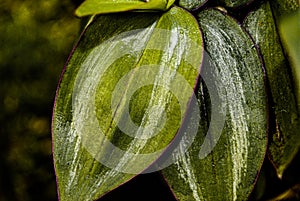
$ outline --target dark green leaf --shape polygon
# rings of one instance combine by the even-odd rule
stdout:
[[[204,4],[207,0],[179,0],[179,4],[180,6],[189,10],[192,10],[197,8]]]
[[[114,15],[107,15],[92,19],[70,59],[61,81],[56,100],[53,119],[53,143],[55,166],[57,177],[60,200],[94,200],[128,180],[145,169],[158,158],[175,136],[187,109],[195,85],[199,74],[199,67],[202,61],[202,40],[198,24],[194,17],[182,9],[174,7],[167,12],[163,14],[130,13]]]
[[[267,111],[264,75],[260,59],[252,41],[236,21],[217,10],[210,9],[201,12],[198,19],[204,35],[205,47],[204,63],[202,76],[207,89],[200,84],[198,97],[201,114],[201,119],[199,123],[199,129],[195,140],[187,152],[180,155],[174,164],[163,170],[164,176],[177,197],[180,201],[205,200],[223,201],[228,200],[246,200],[254,186],[257,175],[260,169],[266,152],[267,138]]]
[[[269,146],[270,156],[277,170],[278,176],[281,177],[288,164],[289,164],[296,154],[300,146],[300,137],[299,133],[300,129],[300,125],[299,116],[297,110],[297,105],[295,96],[293,92],[292,84],[292,80],[289,74],[289,68],[288,61],[286,60],[281,47],[280,41],[275,24],[270,6],[268,2],[267,2],[258,9],[250,14],[245,20],[244,25],[253,38],[255,42],[259,47],[263,58],[270,88],[273,101],[273,107],[275,115],[275,119],[273,127]]]

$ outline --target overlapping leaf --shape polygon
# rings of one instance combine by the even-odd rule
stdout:
[[[161,154],[172,140],[180,127],[193,93],[193,89],[196,84],[202,59],[202,41],[198,24],[194,17],[182,9],[174,7],[167,12],[162,14],[128,13],[124,14],[100,16],[92,19],[84,32],[65,69],[57,94],[53,117],[53,148],[59,195],[61,200],[94,200],[138,174],[154,162]]]
[[[274,108],[275,118],[272,122],[273,125],[269,147],[270,156],[277,169],[278,176],[281,177],[288,164],[290,163],[299,150],[300,144],[300,134],[299,136],[300,126],[299,116],[297,108],[296,98],[293,89],[292,79],[289,74],[290,68],[288,62],[283,53],[279,37],[270,6],[268,2],[266,2],[258,9],[250,14],[245,20],[244,25],[252,36],[256,44],[259,46],[265,65],[273,102],[272,109]]]
[[[246,200],[254,186],[257,175],[260,169],[266,152],[267,140],[267,108],[264,75],[260,59],[252,41],[245,31],[241,28],[235,20],[217,10],[210,9],[200,12],[199,20],[204,36],[206,54],[204,56],[204,63],[202,77],[204,82],[200,83],[198,98],[201,114],[198,133],[195,140],[186,153],[182,152],[175,163],[162,171],[166,179],[178,200],[185,201],[191,201],[212,200],[216,201],[231,200]]]

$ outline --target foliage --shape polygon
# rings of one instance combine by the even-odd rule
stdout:
[[[277,179],[283,179],[300,148],[298,94],[297,60],[293,54],[297,49],[287,40],[286,33],[280,27],[287,15],[299,11],[299,1],[253,1],[241,0],[229,1],[225,0],[204,2],[183,0],[178,2],[185,10],[167,1],[154,0],[149,3],[134,0],[116,1],[96,1],[87,0],[77,9],[78,16],[91,15],[68,61],[57,93],[53,116],[53,149],[59,196],[63,200],[96,200],[141,173],[160,171],[177,200],[258,200],[278,196],[273,200],[296,199],[299,185],[295,185],[278,195],[267,192],[266,182],[275,178],[264,178],[268,160],[274,165]],[[194,89],[195,94],[189,92],[188,88]],[[162,12],[152,13],[154,9]]]
[[[51,144],[50,125],[52,108],[56,85],[58,81],[60,72],[73,43],[78,35],[79,21],[72,14],[78,1],[72,4],[69,0],[47,0],[43,1],[31,0],[18,0],[14,1],[2,0],[0,6],[0,76],[1,83],[0,92],[0,145],[1,149],[0,158],[0,200],[57,200],[51,150]],[[268,157],[266,157],[254,189],[248,200],[278,200],[282,199],[295,200],[299,198],[300,168],[300,152],[296,156],[292,154],[287,165],[283,160],[284,170],[280,180],[278,176],[278,167],[276,170]],[[101,200],[105,201],[132,200],[176,200],[160,173],[151,173],[139,175],[103,196]],[[295,65],[289,65],[290,62],[295,63],[300,59],[297,55],[297,40],[299,33],[294,25],[289,25],[293,20],[297,22],[297,16],[291,20],[282,13],[289,7],[280,2],[286,2],[290,5],[297,1],[279,1],[271,5],[274,12],[278,7],[285,8],[275,15],[276,33],[280,29],[279,46],[284,48],[284,57],[289,59],[283,63],[288,70],[288,79],[293,80],[292,87],[299,91],[299,68]],[[245,1],[240,1],[243,5],[237,8],[233,8],[227,3],[239,1],[220,0],[216,1],[195,0],[179,0],[179,5],[191,10],[192,14],[196,15],[207,7],[222,6],[222,10],[227,6],[227,12],[241,23],[249,11],[255,11],[262,7],[262,1],[258,0],[244,4]],[[269,141],[273,133],[277,133],[278,123],[276,119],[276,112],[274,98],[269,94]],[[278,86],[285,86],[286,82],[281,80]],[[298,100],[300,95],[292,90]],[[290,106],[292,102],[288,102],[282,106]],[[272,156],[279,156],[281,151]],[[283,94],[281,97],[286,97],[284,89]],[[278,26],[280,20],[285,21]],[[261,52],[264,46],[260,45]],[[267,72],[269,79],[271,74]],[[264,57],[265,66],[267,63]],[[292,117],[287,113],[288,118]],[[287,120],[286,125],[290,125]]]

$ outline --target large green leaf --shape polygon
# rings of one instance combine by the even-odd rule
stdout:
[[[163,14],[130,13],[104,16],[92,18],[89,25],[85,30],[65,69],[57,94],[53,117],[53,148],[59,195],[61,200],[94,200],[140,173],[157,159],[172,140],[180,127],[190,101],[193,96],[193,89],[196,84],[202,59],[202,40],[198,24],[194,17],[182,9],[174,7],[167,12]]]
[[[217,10],[210,9],[200,12],[198,19],[204,35],[205,47],[204,63],[202,76],[207,89],[200,83],[198,98],[201,115],[198,133],[193,143],[186,153],[182,152],[180,156],[174,159],[175,163],[162,171],[166,179],[177,198],[181,201],[206,200],[222,201],[227,200],[246,200],[254,186],[257,175],[260,169],[266,152],[267,140],[267,108],[264,75],[260,59],[251,39],[234,19]]]
[[[258,9],[250,14],[245,20],[244,25],[253,38],[256,44],[259,46],[265,66],[272,97],[272,109],[274,109],[275,119],[273,122],[273,129],[271,129],[271,135],[269,147],[270,156],[277,169],[278,176],[281,177],[288,164],[290,163],[299,150],[300,144],[300,137],[299,133],[300,129],[300,124],[296,100],[293,89],[292,82],[289,72],[290,68],[282,50],[281,45],[270,6],[268,2],[266,2]]]
[[[76,15],[81,17],[82,16],[88,15],[99,14],[111,13],[128,11],[135,10],[146,10],[150,11],[157,10],[167,10],[173,4],[175,0],[151,0],[147,1],[137,0],[85,0],[79,7],[76,11]]]

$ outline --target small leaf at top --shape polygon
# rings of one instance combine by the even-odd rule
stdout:
[[[75,12],[76,15],[80,17],[88,15],[102,14],[128,11],[137,10],[147,10],[151,11],[160,10],[164,11],[170,8],[170,7],[174,2],[176,0],[149,0],[145,1],[139,0],[85,0],[79,7]]]
[[[183,120],[190,101],[194,94],[193,90],[198,78],[201,64],[203,51],[201,34],[197,22],[193,16],[184,10],[177,7],[173,7],[165,13],[130,13],[95,17],[84,32],[65,69],[57,94],[53,117],[53,147],[55,167],[58,184],[58,190],[61,201],[70,200],[95,200],[132,178],[143,171],[161,156],[177,133]]]

